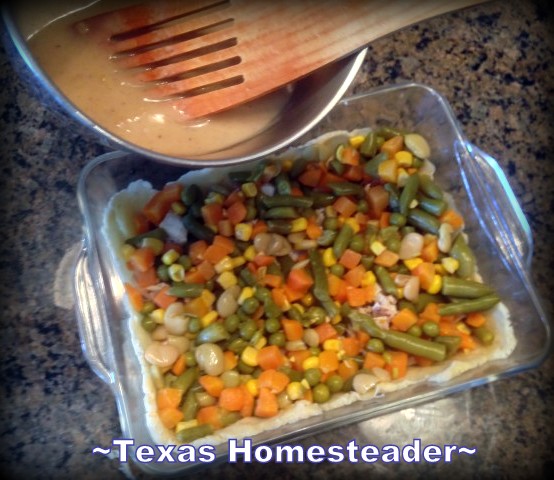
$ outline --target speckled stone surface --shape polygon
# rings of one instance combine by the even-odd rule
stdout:
[[[134,468],[120,468],[119,461],[90,454],[94,445],[107,446],[121,433],[116,406],[110,389],[91,371],[82,353],[71,298],[66,295],[71,277],[55,273],[64,271],[64,254],[70,261],[84,232],[75,194],[79,174],[88,161],[107,149],[41,102],[21,77],[29,75],[2,28],[3,47],[0,51],[1,217],[3,227],[0,264],[1,273],[0,398],[0,470],[5,478],[104,478],[145,477]],[[430,20],[373,43],[349,93],[362,92],[374,86],[412,80],[434,87],[447,98],[468,139],[498,159],[529,221],[536,241],[531,275],[550,319],[554,286],[552,251],[554,198],[553,124],[554,72],[552,15],[544,2],[498,1]],[[413,478],[546,478],[554,472],[554,458],[552,453],[554,416],[553,359],[550,355],[540,368],[437,401],[307,438],[300,442],[303,446],[343,444],[355,438],[359,444],[408,443],[419,437],[425,443],[453,443],[477,448],[477,455],[458,456],[451,463],[389,464],[340,463],[334,464],[219,465],[191,475],[187,478],[340,478],[409,476]]]

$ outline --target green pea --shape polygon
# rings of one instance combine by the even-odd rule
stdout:
[[[315,387],[321,380],[322,373],[321,372],[318,368],[309,368],[311,369],[307,369],[304,373],[304,378],[308,383],[311,387]]]
[[[316,306],[311,306],[305,313],[303,317],[308,320],[310,324],[314,324],[318,325],[324,322],[326,317],[326,312],[322,307]]]
[[[185,353],[185,362],[187,367],[192,367],[197,365],[197,364],[194,352],[190,350],[186,352]]]
[[[269,333],[271,334],[276,332],[280,330],[281,326],[280,321],[276,318],[269,318],[265,323],[265,330]]]
[[[186,255],[181,255],[176,262],[183,266],[186,271],[192,267],[192,262],[190,256]]]
[[[259,300],[260,302],[264,302],[268,299],[272,298],[271,296],[271,292],[265,287],[256,287],[255,294],[255,298]]]
[[[339,228],[339,222],[338,218],[334,217],[328,217],[324,220],[323,225],[324,229],[335,231]]]
[[[330,391],[327,385],[322,383],[319,383],[314,387],[312,392],[313,394],[313,399],[315,403],[324,403],[328,401],[330,397]]]
[[[341,278],[342,278],[345,272],[345,268],[342,264],[336,263],[329,267],[330,274],[331,273]]]
[[[228,350],[232,351],[232,352],[237,354],[241,354],[248,344],[244,339],[240,338],[234,338],[236,339],[232,340],[228,347]]]
[[[270,345],[274,345],[280,347],[284,347],[286,343],[286,338],[284,332],[283,332],[277,331],[279,332],[272,333],[269,337],[268,342]]]
[[[352,250],[359,253],[363,251],[365,244],[363,235],[357,234],[352,237],[352,238],[348,247]]]
[[[260,304],[259,300],[255,297],[251,297],[244,300],[244,301],[241,306],[242,310],[249,315],[250,315],[254,314],[260,305]]]
[[[321,353],[321,349],[319,347],[315,346],[316,347],[311,347],[310,346],[309,351],[311,355],[312,356],[317,356]]]
[[[225,329],[230,333],[234,333],[239,328],[240,320],[239,316],[236,314],[232,314],[224,320]]]
[[[366,349],[369,351],[377,353],[383,353],[385,350],[385,346],[382,340],[378,338],[372,338],[367,342]]]
[[[239,372],[242,374],[252,374],[254,371],[254,367],[248,365],[241,360],[239,360],[237,367]]]
[[[400,240],[397,238],[389,238],[385,243],[385,247],[386,245],[387,249],[393,252],[398,253],[400,249]]]
[[[167,282],[170,281],[169,272],[169,268],[166,264],[162,264],[158,266],[157,271],[157,275],[159,279],[163,282]]]
[[[341,376],[337,374],[333,374],[327,379],[326,384],[331,394],[332,393],[336,393],[341,391],[343,387],[344,383],[344,381],[342,377]]]
[[[152,332],[157,326],[157,324],[154,319],[151,316],[147,315],[143,315],[141,319],[141,325],[144,330],[148,332]]]
[[[373,267],[374,263],[374,259],[375,257],[371,255],[364,255],[363,257],[362,255],[361,264],[363,265],[366,270],[371,270]]]
[[[367,213],[369,210],[369,205],[367,201],[368,200],[363,199],[361,200],[360,200],[357,207],[357,211],[361,213]]]
[[[400,227],[404,227],[406,224],[406,216],[401,214],[402,213],[395,212],[393,213],[392,213],[389,220],[390,224],[396,226]]]
[[[240,324],[239,328],[240,336],[245,340],[250,340],[257,330],[257,326],[254,320],[250,319],[248,319],[248,320]]]
[[[140,313],[147,315],[148,314],[153,312],[157,307],[155,303],[151,301],[145,301]]]
[[[430,337],[435,337],[439,335],[440,331],[439,326],[436,322],[430,321],[425,321],[422,326],[422,330],[424,334]]]
[[[188,326],[188,331],[191,333],[197,333],[201,330],[202,326],[200,319],[197,317],[192,317],[189,319]]]
[[[423,332],[421,326],[417,325],[412,325],[407,331],[408,334],[417,337],[421,337],[421,336]]]

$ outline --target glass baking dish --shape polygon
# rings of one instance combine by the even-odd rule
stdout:
[[[438,183],[455,197],[456,203],[466,222],[466,230],[477,257],[480,273],[487,282],[494,284],[510,312],[518,345],[508,358],[487,363],[441,384],[421,383],[368,401],[356,403],[251,437],[254,445],[281,443],[439,398],[535,367],[541,363],[548,351],[551,341],[549,324],[529,277],[529,271],[533,248],[530,228],[502,171],[495,160],[465,139],[447,102],[435,91],[423,85],[407,84],[381,88],[343,100],[317,127],[300,140],[305,141],[327,131],[394,125],[425,134],[431,145]],[[112,388],[119,410],[123,437],[135,439],[135,445],[153,444],[146,425],[141,383],[141,371],[132,345],[123,296],[123,287],[100,234],[106,207],[111,197],[137,179],[147,179],[157,188],[183,174],[184,168],[159,163],[132,153],[112,152],[92,160],[82,172],[78,188],[78,202],[84,218],[86,233],[75,270],[75,287],[77,318],[84,353],[94,372]],[[155,474],[179,474],[195,465],[165,463],[139,464],[145,471]],[[217,448],[218,461],[226,458],[226,444]]]

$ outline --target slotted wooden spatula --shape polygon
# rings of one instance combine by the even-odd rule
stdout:
[[[146,85],[148,98],[170,100],[190,118],[202,117],[247,102],[297,80],[323,66],[348,55],[374,40],[406,26],[443,13],[476,4],[483,0],[273,0],[158,0],[98,15],[79,22],[75,26],[77,31],[106,46],[114,60],[123,68],[136,69],[136,75]]]

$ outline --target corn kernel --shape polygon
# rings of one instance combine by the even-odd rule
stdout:
[[[452,274],[456,272],[459,267],[459,262],[457,259],[450,257],[446,257],[441,260],[441,263],[444,268],[448,273]]]
[[[133,253],[134,253],[135,249],[132,245],[126,244],[124,244],[121,249],[121,254],[124,260],[128,261]]]
[[[470,335],[471,333],[471,331],[469,327],[463,322],[458,322],[456,325],[456,329],[462,333],[465,334]]]
[[[176,262],[180,255],[176,250],[172,249],[171,249],[166,252],[163,255],[161,259],[164,264],[169,266]]]
[[[230,272],[223,272],[218,276],[216,280],[223,289],[226,289],[238,284],[238,280],[234,273]]]
[[[157,308],[159,309],[156,309],[150,313],[151,318],[153,318],[156,323],[161,324],[164,322],[165,310],[161,308]]]
[[[251,395],[255,397],[257,397],[259,393],[258,380],[253,378],[248,380],[245,384],[246,388]]]
[[[303,370],[307,370],[313,368],[318,368],[319,366],[319,357],[317,356],[312,356],[307,358],[302,362],[302,366]]]
[[[171,205],[171,210],[176,214],[182,216],[186,213],[187,209],[187,208],[182,202],[178,201],[179,202],[173,202]]]
[[[246,263],[246,259],[242,256],[232,257],[231,259],[233,267],[234,268],[240,267]]]
[[[306,379],[304,378],[303,378],[300,383],[303,388],[307,391],[308,390],[310,390],[310,385]]]
[[[397,152],[394,157],[397,162],[398,162],[399,166],[405,167],[409,167],[412,166],[413,162],[413,156],[411,152],[403,150],[402,150],[398,152]]]
[[[422,263],[423,263],[423,260],[419,257],[415,257],[417,258],[408,259],[403,261],[404,265],[411,271],[415,269],[416,267]]]
[[[168,274],[171,280],[175,282],[180,282],[184,281],[185,275],[185,271],[184,267],[180,264],[176,263],[174,263],[169,266],[168,270]]]
[[[442,276],[437,274],[435,274],[431,283],[431,284],[427,290],[428,293],[433,294],[439,293],[442,287]]]
[[[346,224],[350,226],[354,232],[355,234],[359,232],[361,228],[359,222],[353,218],[347,218],[344,222],[344,224]]]
[[[252,234],[253,228],[251,224],[245,223],[240,223],[236,225],[235,226],[235,236],[238,240],[242,241],[246,241],[250,240]]]
[[[307,219],[303,217],[296,219],[294,219],[291,223],[291,232],[294,233],[305,231],[307,229],[308,223]]]
[[[304,395],[305,391],[303,386],[301,382],[295,381],[289,383],[286,388],[286,392],[289,398],[289,399],[293,401],[302,399]]]
[[[214,294],[214,293],[207,289],[203,289],[200,297],[208,307],[211,307],[215,302],[216,298]]]
[[[370,286],[376,284],[376,279],[375,275],[372,271],[368,271],[363,275],[362,279],[361,284],[364,287]]]
[[[404,294],[403,289],[402,287],[397,287],[397,294],[396,296],[398,300],[400,300],[404,298]]]
[[[248,182],[243,184],[242,183],[241,190],[247,198],[253,198],[257,196],[258,190],[256,184],[253,182]]]
[[[420,203],[416,200],[418,199],[414,199],[410,202],[409,207],[411,209],[416,208],[419,204]]]
[[[145,247],[149,248],[153,251],[155,255],[160,255],[162,252],[164,248],[164,243],[161,239],[151,237],[147,237],[142,240],[140,245],[142,246],[140,247]]]
[[[397,179],[397,172],[398,162],[394,159],[389,159],[380,163],[378,167],[378,175],[383,181],[391,183],[396,183]]]
[[[334,325],[335,325],[341,322],[342,320],[342,318],[340,314],[336,314],[331,320],[331,324]]]
[[[259,350],[266,346],[267,342],[267,338],[263,336],[259,338],[254,345],[254,349],[255,347],[258,351]]]
[[[290,306],[295,309],[300,313],[298,314],[302,315],[304,314],[306,310],[302,304],[300,303],[294,303]]]
[[[364,142],[365,138],[363,135],[356,135],[349,138],[349,143],[352,147],[357,148]]]
[[[214,322],[218,317],[218,313],[213,310],[201,317],[201,323],[203,327],[204,328],[208,326]]]
[[[323,262],[326,267],[329,267],[337,263],[337,260],[331,247],[325,249],[323,253],[322,258]]]
[[[331,204],[330,206],[325,207],[325,217],[330,218],[334,218],[338,216],[336,211]]]
[[[301,300],[302,305],[306,307],[309,307],[313,305],[314,303],[314,296],[309,292],[304,295],[304,296]]]
[[[442,264],[433,264],[435,271],[436,274],[445,276],[444,275],[446,274],[446,270],[444,268]]]
[[[255,247],[253,245],[249,245],[245,250],[243,254],[245,260],[250,261],[254,260],[257,254]]]
[[[385,245],[378,241],[373,241],[370,246],[370,250],[377,256],[384,252],[386,249]]]
[[[258,350],[256,349],[252,346],[249,345],[242,351],[241,356],[241,360],[247,365],[252,367],[256,367],[258,364]]]
[[[220,261],[215,264],[214,268],[217,273],[222,273],[228,271],[232,271],[233,269],[233,262],[230,256],[224,256]]]
[[[339,351],[341,348],[342,344],[340,340],[338,339],[328,339],[324,341],[323,345],[323,349],[327,351]]]
[[[194,419],[191,420],[179,422],[176,426],[176,432],[177,432],[198,426],[198,420]]]
[[[240,305],[246,300],[254,296],[254,289],[251,287],[247,286],[242,289],[236,302]]]
[[[410,175],[409,174],[404,168],[399,168],[398,171],[397,185],[400,187],[404,187]]]

